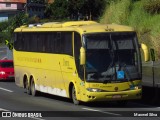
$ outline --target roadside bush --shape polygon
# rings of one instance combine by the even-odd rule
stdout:
[[[150,49],[151,48],[154,48],[156,52],[156,58],[159,59],[160,59],[160,21],[159,23],[160,17],[160,13],[159,15],[160,9],[160,0],[118,0],[116,1],[110,3],[110,4],[106,9],[103,15],[100,20],[101,23],[106,23],[108,24],[113,23],[127,25],[133,27],[137,33],[139,40],[139,41],[144,43],[148,45]]]
[[[114,23],[121,24],[125,24],[128,18],[129,12],[130,10],[131,0],[116,0],[118,1],[114,1],[110,2],[110,5],[105,7],[107,8],[106,9],[104,14],[100,20],[101,23]]]
[[[143,7],[148,13],[155,14],[160,13],[160,0],[143,0],[144,4],[143,3]]]

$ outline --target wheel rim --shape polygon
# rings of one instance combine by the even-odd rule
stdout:
[[[76,95],[75,87],[73,87],[72,97],[75,102],[77,100]]]
[[[32,81],[32,95],[34,90],[34,85]]]
[[[74,104],[77,105],[79,104],[79,101],[77,100],[76,91],[75,87],[73,85],[72,92],[72,99]]]
[[[29,94],[30,96],[31,92],[29,86],[28,80],[27,79],[25,85],[26,83],[26,90],[27,94]]]
[[[25,84],[25,88],[27,91],[28,87],[28,83],[26,79]]]
[[[36,94],[35,93],[35,85],[33,79],[32,81],[32,89],[31,87],[32,95]]]

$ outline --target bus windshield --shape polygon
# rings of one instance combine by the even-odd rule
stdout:
[[[83,40],[84,45],[86,49],[86,81],[91,82],[121,82],[131,80],[136,80],[141,79],[141,64],[139,48],[137,39],[136,34],[135,32],[118,32],[114,33],[104,33],[88,34],[84,35]]]

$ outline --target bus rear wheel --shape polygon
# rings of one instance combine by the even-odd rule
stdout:
[[[32,96],[37,96],[37,90],[35,89],[35,85],[33,77],[31,80],[31,92]]]
[[[31,95],[31,91],[30,86],[27,78],[25,81],[25,85],[26,93],[29,95]]]
[[[79,105],[80,101],[77,100],[76,94],[76,90],[74,86],[72,88],[72,98],[73,102],[75,105]]]

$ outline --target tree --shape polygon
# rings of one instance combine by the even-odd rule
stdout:
[[[96,18],[97,18],[102,15],[104,9],[106,4],[106,0],[85,0],[85,6],[84,4],[83,9],[84,13],[82,14],[85,14],[89,16],[91,17],[89,18],[93,18],[91,19]]]
[[[69,17],[71,19],[75,19],[77,20],[80,15],[82,16],[86,16],[86,15],[94,17],[99,17],[102,13],[104,9],[107,2],[106,1],[108,0],[55,0],[52,4],[48,5],[47,5],[45,13],[45,16],[48,17],[52,16],[55,19],[65,19],[63,18]]]
[[[68,2],[68,11],[71,19],[76,19],[76,21],[81,13],[83,14],[83,7],[85,4],[85,0],[68,0],[67,4]]]
[[[16,15],[8,20],[9,21],[0,22],[0,42],[4,43],[5,39],[6,40],[10,41],[8,42],[12,41],[12,37],[14,29],[21,26],[21,25],[28,24],[29,19],[28,21],[28,15],[27,15],[24,13],[20,13]]]
[[[53,4],[51,4],[49,9],[51,14],[51,17],[55,19],[62,19],[63,17],[63,19],[67,17],[68,15],[68,8],[67,1],[65,0],[55,0]]]

